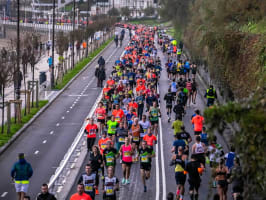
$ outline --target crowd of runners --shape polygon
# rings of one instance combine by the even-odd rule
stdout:
[[[103,88],[100,101],[94,113],[93,117],[89,118],[84,133],[87,137],[87,148],[89,160],[85,167],[85,171],[78,180],[77,192],[71,196],[70,200],[86,200],[95,199],[97,195],[101,195],[104,200],[117,200],[117,192],[122,187],[131,183],[132,178],[130,174],[132,164],[139,164],[140,171],[139,176],[143,186],[143,192],[147,192],[148,180],[151,176],[152,164],[152,159],[156,156],[155,149],[159,132],[159,122],[161,117],[159,92],[158,88],[161,70],[167,70],[169,85],[168,91],[161,93],[161,100],[166,102],[166,107],[169,125],[172,126],[174,137],[172,150],[172,159],[169,167],[173,165],[177,190],[169,193],[167,199],[174,199],[183,200],[185,196],[185,181],[189,182],[189,196],[185,199],[197,200],[199,196],[199,188],[201,184],[201,175],[210,169],[212,173],[212,187],[217,187],[217,194],[213,197],[220,200],[227,200],[228,183],[232,183],[232,187],[234,199],[241,199],[243,188],[240,163],[232,147],[230,152],[225,154],[221,145],[217,143],[217,138],[208,135],[204,126],[204,119],[199,109],[195,109],[195,113],[191,116],[191,125],[195,133],[187,133],[184,121],[187,107],[196,104],[198,86],[196,80],[197,66],[182,55],[183,49],[183,44],[171,39],[156,27],[147,27],[140,25],[129,31],[130,40],[121,57],[116,60],[110,76],[103,87],[102,81],[98,86]],[[205,95],[207,99],[207,106],[212,106],[217,96],[214,87],[210,86]],[[122,165],[123,177],[119,179],[116,175],[116,165]],[[125,33],[122,29],[120,36],[116,33],[115,41],[118,48],[118,37],[122,44]],[[162,51],[167,61],[163,67],[161,59],[158,55],[158,51]],[[99,64],[104,69],[103,59]],[[47,184],[42,186],[47,191]],[[15,172],[12,170],[12,177]]]

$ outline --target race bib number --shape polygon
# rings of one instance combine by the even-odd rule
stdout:
[[[107,163],[112,163],[113,162],[113,158],[111,157],[107,157],[106,159]]]
[[[107,188],[106,190],[106,194],[109,195],[113,195],[114,194],[113,189],[114,188]]]
[[[139,137],[135,136],[133,136],[133,140],[134,142],[138,142],[139,141]]]
[[[121,137],[119,137],[119,142],[125,142],[125,138]]]
[[[92,192],[93,190],[93,186],[85,186],[85,191]]]
[[[130,157],[131,153],[130,155],[130,151],[125,151],[124,153],[124,157]]]
[[[141,162],[148,162],[148,157],[146,156],[142,156],[141,158]]]
[[[105,149],[106,148],[106,144],[101,144],[101,149]]]

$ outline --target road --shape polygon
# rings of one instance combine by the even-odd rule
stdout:
[[[152,165],[151,176],[147,183],[147,193],[143,193],[143,186],[141,182],[139,163],[132,165],[130,178],[132,184],[124,186],[120,186],[120,191],[118,192],[119,200],[137,200],[141,199],[146,200],[164,200],[169,191],[170,192],[176,193],[176,187],[174,167],[170,167],[169,165],[172,155],[170,151],[174,140],[173,133],[171,126],[174,118],[174,114],[172,114],[172,119],[169,124],[165,106],[166,108],[165,101],[162,100],[169,87],[170,82],[167,77],[167,73],[163,65],[168,61],[159,49],[158,55],[161,59],[163,69],[159,83],[159,87],[161,103],[160,103],[162,115],[161,120],[161,132],[158,141],[156,154],[160,165],[156,165],[156,159],[153,159]],[[193,136],[194,132],[190,121],[195,109],[199,109],[202,113],[206,104],[205,100],[198,91],[196,102],[197,104],[187,107],[186,114],[184,118],[184,124],[186,128],[186,131],[190,133],[193,139],[190,145],[190,149],[195,140]],[[206,200],[211,198],[216,193],[216,189],[210,188],[211,178],[210,169],[207,165],[207,170],[203,173],[202,178],[201,186],[199,190],[199,200]],[[121,164],[117,163],[116,170],[116,175],[121,182],[122,179],[122,171]],[[85,166],[89,159],[86,158],[75,181],[77,183],[80,174],[84,172]],[[217,135],[218,142],[224,147],[226,153],[228,150],[223,139],[220,135]],[[186,180],[185,191],[185,200],[190,199],[188,191],[189,191],[189,186]],[[76,193],[76,185],[73,186],[68,196],[68,200],[72,193]],[[199,90],[203,91],[205,90],[198,80],[197,81]],[[96,200],[102,199],[102,194],[100,190],[100,195],[96,196]]]
[[[48,181],[75,137],[83,123],[84,119],[89,112],[98,96],[100,91],[95,84],[96,80],[94,77],[94,67],[97,63],[93,62],[91,66],[82,73],[69,87],[64,93],[60,95],[50,107],[27,129],[19,139],[10,146],[6,152],[0,156],[0,166],[1,172],[0,199],[13,200],[16,196],[14,186],[11,182],[9,173],[12,165],[16,160],[18,153],[23,152],[26,154],[26,158],[32,165],[34,169],[34,174],[31,180],[29,195],[34,198],[39,191],[41,184]],[[174,167],[169,166],[171,155],[170,151],[173,141],[173,132],[171,128],[171,123],[167,123],[167,117],[165,107],[165,102],[161,101],[161,109],[162,113],[161,122],[161,131],[156,149],[157,158],[153,160],[151,174],[151,179],[147,181],[148,187],[148,191],[144,194],[140,176],[139,164],[133,164],[131,171],[131,184],[129,185],[120,187],[119,200],[137,200],[141,199],[146,200],[163,200],[167,193],[176,191],[176,187],[174,175]],[[187,131],[192,135],[193,131],[190,122],[190,118],[195,108],[203,110],[205,106],[204,99],[198,94],[196,104],[187,108],[184,120]],[[202,185],[200,189],[199,200],[206,200],[216,191],[209,188],[210,172],[208,168],[202,177]],[[111,58],[107,64],[107,75],[111,70],[111,66],[114,62],[122,53],[122,48],[115,49],[113,44],[102,54],[106,58]],[[168,88],[169,83],[165,69],[161,74],[159,89],[161,98],[162,99]],[[116,175],[121,181],[122,173],[121,165],[117,164]],[[83,172],[88,159],[87,157],[80,170],[79,174]],[[158,55],[162,58],[162,67],[166,61],[160,50]],[[189,199],[188,190],[188,185],[186,182],[186,188],[185,199]],[[68,196],[76,192],[76,185],[73,186]],[[225,146],[222,138],[218,136],[218,142]],[[98,195],[96,200],[102,199],[102,195]],[[203,90],[202,86],[199,86],[201,90]],[[1,197],[4,193],[5,197]]]
[[[26,160],[30,162],[34,170],[34,174],[30,181],[29,195],[34,198],[40,190],[41,184],[49,181],[50,178],[59,164],[81,127],[85,118],[89,112],[100,92],[99,88],[96,87],[96,80],[94,76],[95,67],[97,64],[97,59],[50,105],[48,109],[39,116],[33,123],[0,157],[1,180],[0,189],[0,199],[11,200],[16,199],[15,189],[10,176],[10,170],[13,164],[17,159],[17,154],[22,152],[26,154]],[[122,54],[124,48],[115,48],[114,43],[101,54],[105,59],[110,58],[106,65],[107,74],[111,73],[112,65],[116,58]]]

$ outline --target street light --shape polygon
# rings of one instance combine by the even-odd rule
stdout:
[[[73,25],[72,23],[73,27],[73,31],[72,42],[72,69],[73,69],[75,64],[74,59],[74,45],[75,41],[74,37],[75,25],[75,14],[76,4],[75,6],[76,2],[75,1],[77,0],[74,0],[73,3],[73,23],[72,21]]]
[[[20,76],[19,72],[20,68],[20,27],[19,23],[20,19],[20,0],[17,0],[17,67],[15,75],[16,75],[17,83],[15,90],[16,88],[16,99],[20,100],[20,91],[19,82]]]
[[[54,88],[54,53],[55,37],[55,0],[53,0],[53,23],[52,38],[52,62],[51,77],[51,88]]]

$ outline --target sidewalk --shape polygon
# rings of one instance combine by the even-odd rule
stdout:
[[[52,54],[52,50],[50,50],[49,55],[49,57],[47,52],[41,56],[41,57],[38,63],[35,65],[34,70],[34,80],[39,82],[39,78],[40,72],[45,72],[46,74],[46,81],[43,85],[39,85],[39,100],[49,100],[53,98],[56,95],[57,91],[50,90],[50,75],[48,63],[48,59]],[[14,92],[14,87],[13,83],[11,83],[10,87],[5,88],[5,101],[13,100],[15,99]],[[84,54],[85,50],[81,45],[80,52],[80,56],[77,55],[76,47],[74,50],[75,50],[75,64],[84,58]],[[59,62],[59,56],[56,52],[56,49],[55,52],[54,62],[55,67],[54,71],[55,81],[58,75],[57,66]],[[26,88],[28,88],[28,83],[27,82],[32,80],[32,74],[30,65],[28,63],[28,68],[27,72],[28,72],[25,76]],[[68,60],[66,62],[70,63],[69,62],[72,60],[68,58],[71,57],[72,53],[70,47],[67,52],[68,53],[64,53],[64,58]],[[25,108],[25,94],[21,94],[20,96],[20,100],[22,100],[22,109]],[[95,50],[96,45],[94,42],[90,44],[93,46],[91,48],[89,44],[89,53]],[[11,109],[11,118],[14,117],[15,113],[14,107],[12,104]],[[24,81],[23,79],[22,81],[21,90],[25,90]],[[5,109],[4,115],[5,123],[7,119],[6,107]],[[100,44],[104,41],[102,37],[101,38],[98,42]],[[2,115],[0,115],[0,120],[2,120]],[[36,98],[37,97],[34,97],[34,102]],[[21,72],[22,70],[22,64],[21,66]]]

